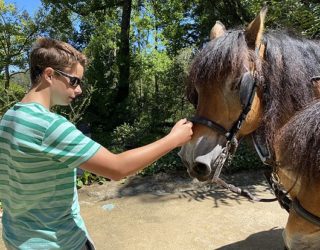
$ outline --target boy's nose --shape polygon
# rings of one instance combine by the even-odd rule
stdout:
[[[82,94],[82,90],[80,85],[78,85],[75,90],[75,94],[78,95]]]

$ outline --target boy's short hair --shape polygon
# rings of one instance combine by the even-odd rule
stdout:
[[[68,67],[70,67],[75,63],[80,63],[84,67],[86,66],[87,62],[86,56],[67,43],[53,39],[44,37],[39,37],[33,45],[30,55],[29,64],[30,68],[30,72],[31,84],[34,85],[38,83],[39,77],[43,71],[47,67],[51,67],[54,69],[63,70]]]

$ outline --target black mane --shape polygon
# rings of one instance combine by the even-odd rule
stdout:
[[[265,60],[262,64],[262,74],[264,78],[263,95],[264,115],[263,119],[266,137],[270,145],[273,145],[275,134],[293,115],[315,99],[315,95],[313,89],[313,85],[311,81],[312,77],[320,74],[320,43],[318,42],[291,36],[287,34],[279,32],[272,32],[265,35],[266,47]]]
[[[306,108],[299,112],[286,123],[277,135],[276,140],[277,147],[279,147],[280,157],[279,161],[280,165],[292,170],[298,179],[302,179],[306,183],[312,184],[320,175],[320,103],[318,99],[317,101],[310,104]]]

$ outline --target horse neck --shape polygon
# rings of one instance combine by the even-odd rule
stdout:
[[[320,197],[319,193],[320,189],[320,180],[311,184],[306,182],[306,180],[302,180],[298,179],[293,175],[292,171],[281,168],[279,168],[278,173],[281,183],[287,191],[291,189],[290,194],[291,198],[297,198],[303,207],[310,212],[320,217]]]

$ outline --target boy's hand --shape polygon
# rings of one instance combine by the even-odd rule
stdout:
[[[189,121],[186,120],[188,119],[182,119],[176,123],[169,134],[169,136],[173,138],[173,139],[177,145],[178,148],[188,142],[191,138],[193,133],[192,128],[193,124]]]

